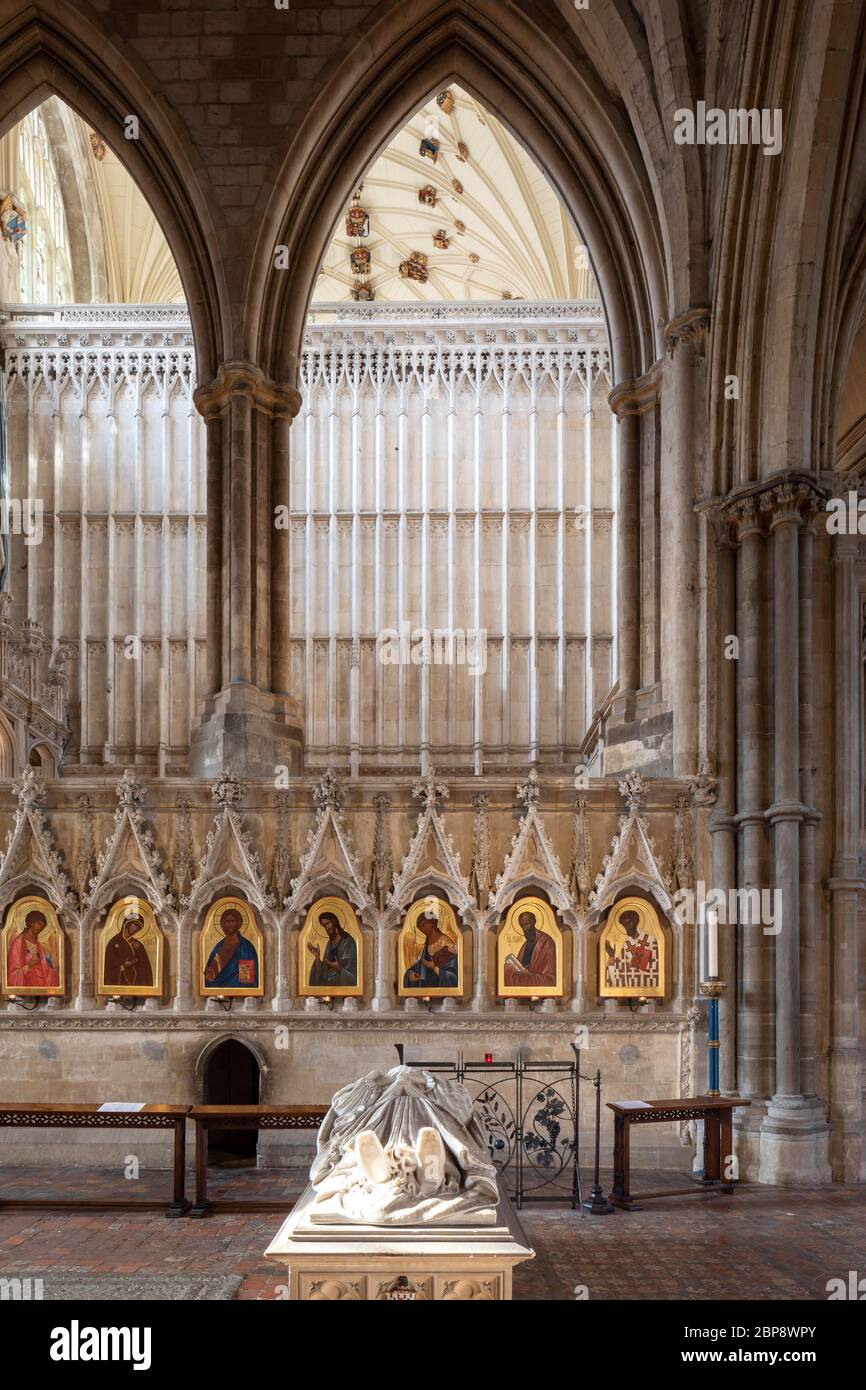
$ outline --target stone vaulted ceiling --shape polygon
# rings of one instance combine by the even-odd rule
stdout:
[[[454,84],[419,110],[379,156],[362,180],[358,202],[370,217],[367,236],[349,236],[344,214],[335,230],[315,286],[313,304],[350,300],[358,283],[372,290],[376,300],[405,302],[519,299],[570,299],[598,298],[585,252],[551,184],[516,139],[470,95]],[[427,280],[400,273],[400,266],[411,260],[414,251],[426,256]],[[369,251],[369,274],[352,272],[351,252]],[[435,161],[419,151],[425,139],[438,147]],[[422,188],[435,189],[435,204],[418,199]],[[442,246],[434,243],[434,233],[445,233]]]
[[[183,302],[184,295],[176,265],[161,229],[145,197],[111,148],[88,130],[96,195],[103,229],[109,297],[112,301],[138,303],[161,302]]]

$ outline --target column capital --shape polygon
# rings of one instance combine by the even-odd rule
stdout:
[[[737,490],[723,499],[713,499],[717,531],[720,541],[732,534],[739,540],[753,533],[766,534],[784,523],[809,524],[816,513],[822,510],[828,493],[811,474],[790,473],[779,475]]]
[[[218,416],[234,396],[246,397],[258,411],[271,416],[293,419],[300,409],[302,398],[297,388],[281,383],[276,383],[266,376],[258,366],[249,361],[237,360],[221,364],[212,382],[197,387],[194,393],[195,406],[206,420]]]

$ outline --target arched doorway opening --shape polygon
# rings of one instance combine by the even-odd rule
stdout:
[[[258,1061],[253,1051],[237,1039],[229,1038],[218,1043],[203,1060],[203,1104],[256,1105],[259,1101],[261,1075]],[[220,1167],[255,1166],[258,1129],[224,1130],[212,1129],[209,1135],[208,1165]]]

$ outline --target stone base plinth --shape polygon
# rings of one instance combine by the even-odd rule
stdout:
[[[829,1132],[823,1102],[813,1097],[777,1097],[771,1100],[762,1126],[759,1182],[776,1185],[816,1187],[828,1185],[832,1180],[829,1158]]]
[[[310,1185],[265,1252],[265,1258],[287,1267],[288,1298],[297,1301],[506,1301],[511,1299],[513,1265],[535,1257],[510,1204],[501,1190],[496,1223],[485,1226],[376,1227],[353,1225],[314,1225],[307,1219],[314,1193]]]
[[[294,698],[263,691],[252,685],[237,684],[229,686],[205,700],[199,725],[192,734],[190,746],[190,772],[193,777],[212,778],[228,768],[238,777],[275,779],[278,768],[284,768],[290,773],[297,773],[302,767],[303,729],[299,703]]]

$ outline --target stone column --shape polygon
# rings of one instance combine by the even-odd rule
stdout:
[[[662,512],[669,547],[666,574],[663,578],[662,606],[669,616],[665,629],[666,684],[673,712],[673,776],[692,776],[698,768],[699,644],[699,527],[694,507],[702,480],[703,436],[702,392],[705,378],[705,341],[709,326],[708,310],[694,309],[676,318],[664,330],[668,357],[665,364],[662,400]]]
[[[739,834],[736,885],[738,893],[735,923],[727,929],[734,932],[737,967],[736,1002],[736,1090],[751,1101],[750,1108],[735,1112],[736,1147],[741,1176],[756,1176],[760,1161],[760,1130],[773,1082],[773,962],[771,938],[764,936],[759,923],[744,922],[742,905],[749,890],[759,892],[768,885],[767,828],[764,813],[768,798],[767,694],[768,676],[763,524],[759,502],[753,494],[736,497],[727,508],[739,543],[737,581],[737,618],[738,656],[736,662],[737,809],[734,819]]]
[[[179,921],[174,942],[176,953],[176,986],[173,1007],[176,1012],[186,1012],[196,1008],[196,1000],[193,994],[192,981],[192,962],[191,957],[195,944],[194,932],[189,924]]]
[[[736,636],[736,552],[729,524],[720,524],[716,568],[716,625],[715,632],[717,681],[715,739],[717,778],[716,801],[709,817],[712,871],[712,888],[729,892],[737,883],[736,828],[736,718],[737,660],[726,652],[729,639]],[[735,1093],[737,1088],[736,1066],[737,974],[736,924],[720,918],[719,955],[720,978],[727,984],[726,993],[720,998],[720,1080],[723,1093]]]
[[[765,624],[764,537],[760,509],[756,497],[748,495],[736,501],[730,511],[740,540],[737,629],[738,640],[737,681],[739,804],[735,819],[740,833],[738,889],[763,889],[768,884],[765,809],[767,797],[767,661]],[[738,920],[736,930],[739,971],[737,995],[737,1087],[741,1094],[754,1099],[768,1097],[772,1084],[772,1031],[771,944],[759,926]],[[736,1118],[750,1129],[756,1121],[750,1111]]]
[[[660,597],[656,582],[647,583],[647,573],[642,571],[642,461],[650,446],[645,444],[648,431],[652,435],[651,446],[654,450],[655,413],[659,398],[660,370],[655,368],[640,379],[618,384],[611,392],[607,401],[616,417],[618,468],[616,556],[616,674],[620,685],[606,725],[610,748],[606,757],[606,770],[629,766],[635,742],[641,741],[640,714],[636,694],[642,685],[641,652],[644,634],[658,630]],[[618,748],[611,761],[611,746]],[[658,500],[650,493],[653,507]]]
[[[371,1005],[373,1012],[387,1012],[394,1007],[394,994],[392,964],[393,946],[396,934],[380,916],[375,926],[374,935],[375,991]]]
[[[837,1180],[861,1181],[863,1176],[864,1136],[863,1078],[858,999],[858,912],[866,887],[859,861],[862,786],[856,770],[864,767],[859,689],[862,678],[860,647],[861,634],[866,633],[866,613],[855,567],[860,554],[857,535],[838,535],[833,538],[832,565],[834,642],[833,690],[834,694],[834,837],[831,876],[828,881],[831,920],[829,1102],[832,1129],[831,1152],[833,1175]]]
[[[484,1012],[493,1006],[496,1001],[489,997],[488,984],[489,942],[489,933],[484,914],[479,914],[479,921],[475,931],[475,957],[474,961],[475,981],[471,1009],[476,1012]]]
[[[803,507],[799,541],[799,600],[800,622],[799,666],[800,750],[800,799],[806,809],[801,829],[800,852],[801,1067],[801,1087],[805,1095],[815,1097],[817,1086],[817,1069],[820,1046],[818,1028],[820,988],[818,938],[816,915],[816,876],[815,829],[819,818],[815,805],[815,784],[813,647],[814,637],[813,610],[814,521],[815,503]]]
[[[193,776],[210,777],[229,767],[236,775],[273,778],[280,766],[298,772],[302,758],[302,715],[300,701],[289,692],[288,633],[289,544],[288,517],[288,427],[301,402],[297,390],[270,382],[252,362],[223,363],[214,381],[197,389],[194,401],[208,424],[208,694],[191,742],[190,769]]]
[[[289,928],[282,924],[278,915],[276,930],[276,965],[273,995],[270,1006],[272,1011],[280,1013],[288,1011],[292,1005],[289,982],[290,956],[289,952],[290,942],[296,942],[296,935],[290,933]]]
[[[97,1007],[93,975],[93,948],[94,934],[99,926],[83,915],[77,926],[78,968],[78,986],[75,1001],[75,1011],[82,1012],[91,1010]]]
[[[794,489],[784,485],[774,494],[775,509],[770,518],[773,565],[773,613],[774,801],[768,813],[773,835],[774,886],[781,899],[781,923],[776,921],[775,952],[776,1006],[776,1098],[800,1094],[800,1048],[799,1025],[800,983],[799,942],[799,837],[804,808],[799,798],[799,586],[798,559],[800,518]]]
[[[610,402],[617,419],[618,480],[617,523],[617,669],[621,693],[637,690],[640,684],[640,650],[641,604],[639,561],[640,557],[640,455],[641,429],[637,403],[634,396],[627,396],[620,392],[611,393]]]
[[[271,423],[271,520],[274,528],[271,545],[270,586],[270,686],[275,693],[290,694],[290,479],[289,446],[290,419],[286,416],[276,416]]]
[[[766,814],[773,829],[773,873],[775,893],[775,1090],[763,1124],[759,1176],[763,1182],[818,1185],[829,1180],[828,1136],[821,1103],[802,1095],[800,1073],[800,832],[807,809],[800,800],[799,673],[800,639],[799,531],[802,507],[810,495],[805,486],[783,481],[766,494],[773,558],[773,620],[774,799]]]

